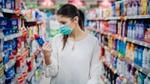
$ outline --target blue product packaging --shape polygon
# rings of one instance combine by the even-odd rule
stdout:
[[[7,19],[3,17],[0,17],[0,30],[3,30],[8,27],[6,27],[7,25]]]
[[[3,63],[5,64],[9,62],[9,56],[7,55],[6,54],[3,58]]]
[[[14,0],[5,0],[5,8],[8,9],[13,9],[12,5],[12,1]]]
[[[116,12],[114,11],[116,11],[116,7],[115,3],[112,3],[112,12],[113,10],[112,16],[116,17],[114,16],[116,16]]]
[[[0,0],[0,8],[3,8],[3,0]]]
[[[18,20],[16,19],[10,19],[9,22],[10,20],[10,25],[12,29],[13,34],[14,33],[18,33]]]
[[[143,40],[144,38],[144,23],[142,22],[139,26],[139,30],[138,34],[139,32],[138,39],[139,40]]]
[[[40,47],[41,46],[42,47],[43,46],[45,42],[44,42],[43,38],[42,38],[38,35],[35,34],[34,36],[36,40]]]
[[[137,63],[138,53],[138,48],[136,46],[134,54],[134,63],[137,64],[138,62]]]
[[[138,65],[142,67],[143,55],[143,47],[141,47],[139,48],[138,59]]]
[[[5,73],[6,79],[5,84],[11,84],[12,81],[15,76],[15,68],[13,67],[11,68],[6,72]]]
[[[124,2],[121,2],[120,5],[120,10],[122,17],[124,14]]]

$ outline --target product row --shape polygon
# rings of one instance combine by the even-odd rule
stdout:
[[[124,61],[120,60],[118,57],[111,55],[111,53],[110,52],[106,50],[105,53],[105,55],[104,60],[105,58],[104,64],[104,68],[105,70],[104,75],[108,78],[111,83],[112,84],[149,84],[150,82],[150,78],[144,74],[142,73],[133,66]],[[116,71],[116,73],[113,72]]]
[[[146,15],[150,15],[150,0],[123,0],[115,2],[110,3],[112,2],[106,2],[110,4],[111,5],[106,4],[109,6],[105,7],[99,6],[99,7],[86,11],[87,16],[85,16],[89,19],[99,18],[100,19],[104,17],[105,18],[109,17],[113,17],[128,16],[135,16]]]
[[[129,38],[142,41],[149,42],[150,42],[150,37],[149,39],[150,33],[150,23],[149,25],[148,20],[129,20],[124,22],[120,21],[109,21],[104,24],[104,28],[103,26],[101,31],[108,32],[114,34],[116,34],[120,36]]]
[[[44,41],[42,37],[38,35],[38,28],[36,27],[28,27],[28,29],[24,28],[20,29],[20,32],[22,32],[22,35],[19,37],[11,39],[12,40],[5,41],[1,39],[1,44],[0,48],[1,52],[0,51],[1,59],[1,64],[0,73],[1,71],[0,78],[0,83],[4,83],[8,84],[13,83],[22,84],[27,83],[32,84],[36,83],[37,84],[39,83],[42,76],[43,66],[43,55],[39,52],[41,51],[37,51],[38,48],[44,44]],[[5,39],[5,36],[4,37]]]
[[[4,18],[6,17],[0,17],[0,33],[4,33],[2,34],[6,36],[9,35],[14,34],[19,32],[18,23],[18,19],[13,18],[15,19]]]
[[[150,49],[142,46],[136,45],[132,43],[126,42],[116,39],[112,37],[109,37],[109,40],[107,36],[102,36],[102,40],[101,38],[102,44],[103,44],[109,48],[110,49],[114,50],[118,53],[117,55],[125,58],[129,58],[128,59],[130,62],[135,64],[139,66],[147,69],[150,70]]]
[[[22,5],[22,3],[21,5],[22,0],[0,0],[0,8],[11,9],[12,10],[16,9],[20,9]]]
[[[150,0],[122,0],[124,1],[117,2],[112,4],[110,11],[109,9],[110,14],[107,14],[113,17],[120,16],[131,16],[142,15],[146,15],[150,14]]]
[[[148,19],[144,20],[135,20],[119,21],[105,21],[101,22],[97,21],[87,21],[87,26],[92,28],[96,30],[94,31],[98,31],[102,33],[109,33],[123,37],[126,37],[130,39],[137,40],[145,42],[150,43],[150,25],[148,21]]]

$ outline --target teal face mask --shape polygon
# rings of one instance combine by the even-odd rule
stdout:
[[[70,29],[70,27],[66,25],[59,28],[61,29],[59,29],[60,33],[62,33],[64,35],[70,35],[72,32],[73,31],[71,27]]]

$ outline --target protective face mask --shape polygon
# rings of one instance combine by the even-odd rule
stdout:
[[[65,25],[61,27],[60,28],[59,30],[60,32],[61,33],[64,35],[70,35],[72,33],[73,29],[66,25]]]

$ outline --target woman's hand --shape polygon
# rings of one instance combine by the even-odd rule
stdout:
[[[45,63],[46,65],[50,65],[52,63],[51,58],[51,51],[52,49],[50,44],[49,43],[45,43],[42,48],[42,49],[44,55]]]

